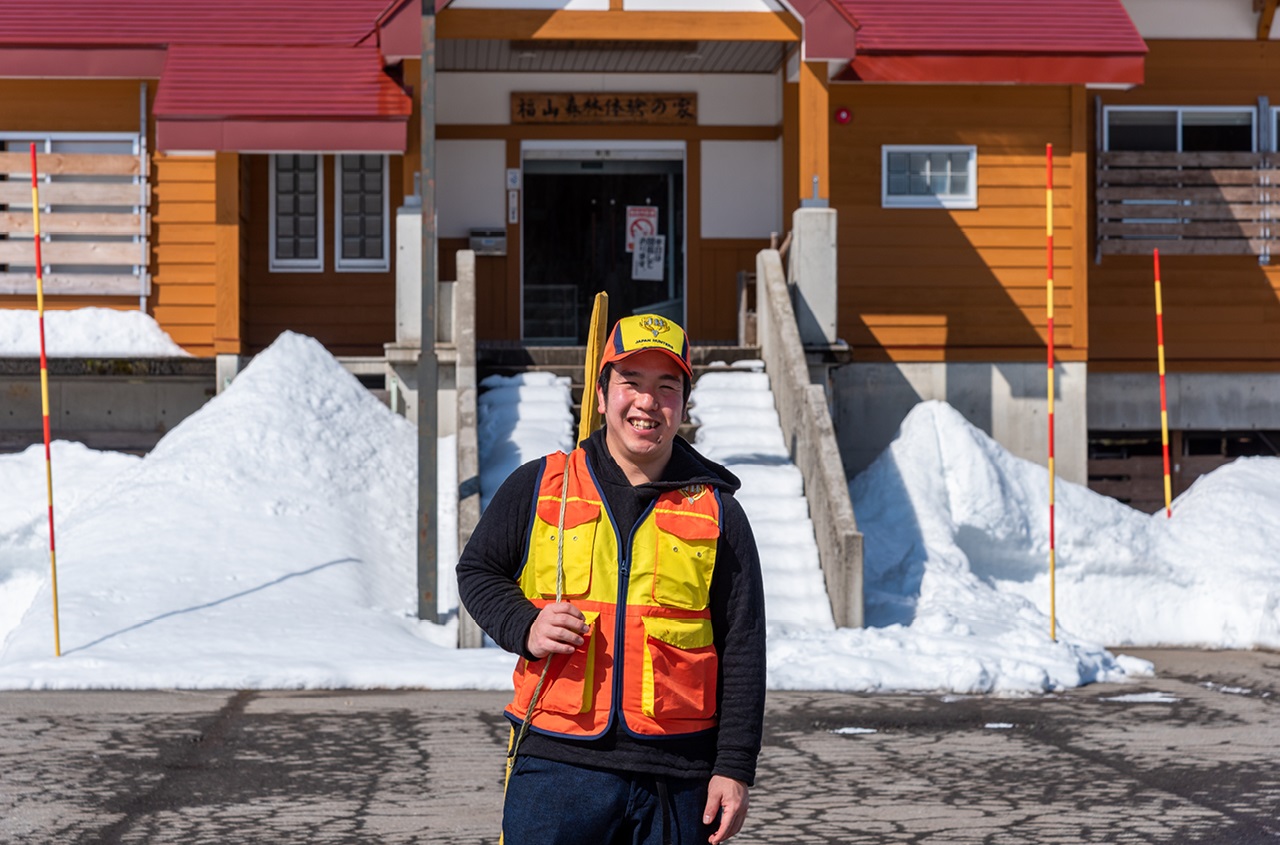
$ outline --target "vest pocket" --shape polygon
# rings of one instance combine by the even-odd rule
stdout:
[[[567,508],[564,532],[564,597],[568,598],[585,596],[590,590],[593,565],[593,549],[599,506],[590,507],[585,503],[575,503],[576,507]],[[538,517],[535,521],[531,542],[534,570],[534,587],[543,598],[554,598],[557,591],[557,558],[559,551],[559,541],[556,517],[549,524],[545,521],[540,507]],[[571,518],[582,519],[576,524],[571,524]]]
[[[654,564],[653,599],[658,605],[689,610],[703,610],[708,606],[710,586],[714,567],[718,537],[685,539],[665,529],[660,518],[658,522],[656,559]]]
[[[643,616],[646,644],[643,663],[641,701],[644,715],[655,718],[680,719],[706,719],[715,714],[718,657],[713,644],[712,620],[704,618],[672,618],[656,616]]]
[[[570,655],[549,655],[552,663],[536,709],[566,715],[574,715],[589,712],[593,704],[597,622],[599,611],[584,611],[584,616],[589,627],[582,646]],[[521,685],[517,690],[515,702],[517,711],[526,711],[542,670],[542,661],[527,663]]]

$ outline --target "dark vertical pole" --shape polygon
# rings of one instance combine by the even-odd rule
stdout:
[[[435,60],[435,0],[421,0],[420,138],[422,211],[421,236],[421,257],[422,279],[421,350],[418,365],[417,419],[418,423],[418,544],[417,567],[418,589],[418,618],[438,622],[437,497],[437,402],[438,366],[435,351],[436,322],[437,244],[435,194],[435,109],[436,87]]]

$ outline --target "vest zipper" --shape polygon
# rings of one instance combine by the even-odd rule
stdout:
[[[629,587],[634,537],[636,531],[645,521],[656,505],[656,497],[643,511],[628,533],[624,547],[620,542],[619,555],[617,615],[615,633],[613,696],[613,705],[625,729],[625,712],[622,704],[623,698],[623,679],[626,651],[625,636],[627,603],[626,599]],[[620,536],[615,522],[614,527],[615,535]],[[607,511],[610,521],[614,522],[611,512]]]

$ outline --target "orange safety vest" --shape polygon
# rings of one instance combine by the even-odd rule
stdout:
[[[569,473],[564,522],[563,597],[582,611],[590,628],[582,645],[571,655],[550,655],[552,663],[534,711],[531,729],[547,734],[593,739],[609,731],[616,713],[631,734],[649,737],[668,737],[700,732],[716,726],[718,661],[708,603],[720,528],[720,501],[713,487],[697,485],[661,493],[629,537],[620,537],[581,448],[568,455],[559,452],[548,456],[541,476],[527,553],[518,581],[525,595],[539,608],[555,601],[557,573],[557,531],[564,474]],[[521,657],[514,672],[515,696],[505,712],[514,720],[523,721],[546,658],[532,662]]]

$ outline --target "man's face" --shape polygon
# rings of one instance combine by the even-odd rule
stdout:
[[[635,354],[615,363],[606,392],[597,388],[598,408],[606,424],[606,442],[614,458],[624,470],[637,469],[650,476],[647,480],[656,480],[670,456],[675,435],[682,420],[684,407],[682,370],[668,354],[654,350]]]

